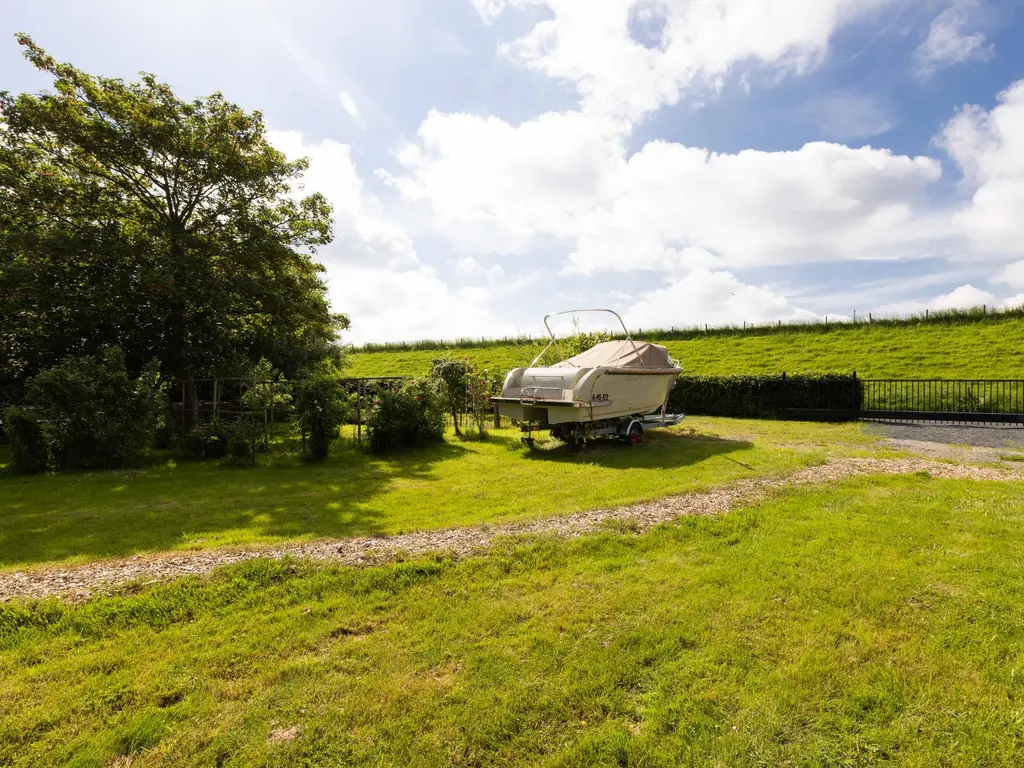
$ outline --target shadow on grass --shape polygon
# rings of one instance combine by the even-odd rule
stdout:
[[[754,448],[751,442],[730,439],[688,431],[651,430],[646,433],[644,443],[634,445],[609,437],[598,438],[590,442],[582,450],[557,440],[539,442],[534,450],[522,449],[522,458],[532,461],[596,464],[613,469],[647,468],[652,469],[674,469],[698,463],[712,457]],[[521,446],[519,436],[495,435],[487,439],[499,440],[513,448]]]
[[[436,464],[467,453],[459,444],[447,443],[382,459],[364,453],[342,442],[324,463],[305,462],[295,455],[264,457],[256,468],[238,468],[222,462],[169,460],[163,453],[162,462],[138,469],[27,476],[7,474],[0,479],[0,567],[76,558],[91,559],[181,548],[250,543],[255,537],[340,537],[382,534],[380,514],[368,503],[398,482],[437,482]]]

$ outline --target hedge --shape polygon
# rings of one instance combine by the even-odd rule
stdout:
[[[858,378],[834,375],[806,375],[788,376],[784,374],[756,376],[680,376],[670,395],[667,409],[671,412],[693,415],[721,416],[743,418],[778,418],[784,416],[784,409],[815,409],[855,412],[861,409],[863,402],[863,384]]]

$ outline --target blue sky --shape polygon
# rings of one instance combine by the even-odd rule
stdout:
[[[96,73],[129,78],[151,70],[187,97],[218,91],[247,108],[261,109],[280,149],[313,160],[306,187],[327,193],[336,208],[336,242],[321,252],[335,308],[352,315],[351,341],[538,333],[543,313],[578,306],[613,306],[636,328],[907,312],[964,305],[1024,303],[1024,45],[1024,0],[425,0],[137,3],[120,0],[32,3],[0,1],[0,89],[40,91],[48,83],[22,60],[12,34],[24,30],[57,57]]]

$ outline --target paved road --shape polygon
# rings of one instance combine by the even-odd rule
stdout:
[[[1024,448],[1024,427],[1017,425],[949,425],[920,422],[868,422],[867,427],[869,431],[896,439],[924,441],[937,443],[958,444],[994,448]]]

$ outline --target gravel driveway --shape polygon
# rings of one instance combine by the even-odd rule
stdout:
[[[1017,425],[946,425],[927,422],[870,422],[865,426],[868,431],[902,441],[909,440],[933,443],[955,444],[997,449],[1024,450],[1024,427]]]
[[[354,565],[374,565],[402,556],[439,552],[461,557],[486,549],[497,537],[547,535],[572,537],[613,525],[625,525],[627,530],[639,532],[683,516],[720,514],[778,491],[800,486],[834,483],[846,477],[870,474],[909,474],[924,471],[937,478],[987,480],[1018,480],[1023,477],[1016,467],[996,468],[937,462],[919,458],[892,459],[844,458],[801,470],[786,476],[742,480],[724,487],[616,508],[592,510],[527,522],[426,531],[376,538],[353,538],[244,549],[162,553],[107,560],[76,566],[49,566],[0,574],[0,600],[57,596],[79,601],[129,582],[153,583],[190,575],[202,575],[224,565],[262,557],[292,557]]]

